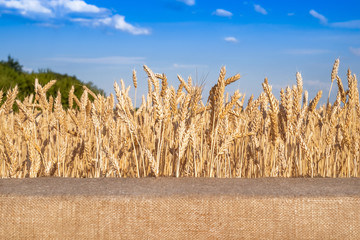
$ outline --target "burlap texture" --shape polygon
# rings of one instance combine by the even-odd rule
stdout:
[[[176,178],[116,179],[77,179],[42,178],[38,179],[0,179],[0,239],[358,239],[360,235],[360,179],[230,179]]]

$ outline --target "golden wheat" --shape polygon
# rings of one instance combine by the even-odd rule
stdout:
[[[226,68],[222,67],[216,84],[212,87],[206,105],[202,101],[202,88],[193,84],[191,77],[186,81],[178,75],[179,87],[168,86],[167,75],[154,73],[147,66],[143,67],[148,76],[148,94],[142,97],[142,104],[137,108],[129,96],[130,87],[125,87],[124,80],[114,84],[116,103],[113,95],[106,97],[95,94],[84,85],[80,100],[74,95],[75,87],[71,88],[69,95],[69,108],[65,110],[61,104],[61,93],[47,97],[46,93],[55,83],[55,79],[43,86],[35,79],[35,94],[27,97],[22,101],[16,99],[18,88],[10,89],[6,94],[6,99],[0,108],[0,177],[7,178],[39,177],[44,176],[79,177],[145,177],[149,176],[238,177],[246,177],[250,178],[275,176],[282,177],[359,177],[360,110],[359,93],[356,76],[349,70],[347,74],[348,86],[347,91],[338,75],[339,59],[333,65],[330,85],[336,78],[338,89],[335,103],[318,106],[323,91],[318,92],[308,105],[308,92],[303,89],[303,80],[300,73],[296,73],[296,85],[282,89],[280,93],[280,100],[276,99],[267,78],[262,85],[263,91],[258,98],[251,96],[246,107],[244,105],[245,95],[237,91],[231,96],[225,92],[226,86],[240,79],[240,74],[226,78]],[[138,86],[135,69],[132,74],[135,92]],[[19,111],[12,111],[15,103],[18,107]],[[90,100],[88,94],[92,95],[94,100]],[[4,93],[0,91],[0,101]]]

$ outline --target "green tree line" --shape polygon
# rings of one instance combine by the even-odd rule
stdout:
[[[57,73],[49,69],[43,70],[33,71],[30,73],[24,71],[22,65],[16,60],[9,55],[7,61],[0,61],[0,90],[2,90],[4,95],[3,100],[4,102],[6,98],[6,93],[8,90],[14,88],[17,84],[19,91],[17,98],[23,100],[25,97],[35,93],[35,79],[37,78],[40,84],[43,86],[47,83],[52,80],[57,80],[56,84],[50,88],[47,92],[47,96],[52,96],[55,98],[57,95],[57,91],[60,90],[62,98],[62,104],[64,108],[68,108],[68,99],[69,91],[73,85],[75,89],[74,93],[79,99],[83,92],[83,85],[87,86],[91,90],[96,94],[105,95],[104,91],[96,86],[91,82],[85,83],[81,81],[75,76],[71,76],[64,74]],[[92,97],[90,94],[89,96],[90,100]]]

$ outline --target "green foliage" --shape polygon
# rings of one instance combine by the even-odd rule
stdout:
[[[57,95],[57,91],[60,90],[62,98],[62,103],[64,108],[68,108],[68,101],[69,91],[73,85],[75,89],[74,94],[80,99],[83,92],[83,85],[85,85],[96,94],[106,95],[103,90],[96,87],[92,82],[86,83],[82,82],[74,76],[70,76],[66,74],[61,74],[54,72],[49,69],[43,70],[45,69],[40,70],[37,72],[27,73],[22,71],[22,67],[18,61],[9,56],[7,62],[3,61],[0,61],[0,90],[3,90],[4,96],[8,90],[18,85],[19,91],[17,98],[22,101],[25,97],[35,93],[34,87],[35,85],[35,79],[37,78],[40,84],[43,86],[47,83],[52,80],[57,80],[56,84],[50,88],[47,92],[47,96],[53,96],[54,100]],[[6,97],[5,95],[2,100],[5,101]],[[89,96],[90,100],[92,97],[90,94]]]
[[[16,71],[16,72],[20,73],[24,70],[22,70],[23,66],[17,61],[19,60],[16,60],[9,55],[8,54],[8,58],[7,62],[3,61],[0,62],[0,63],[5,64],[9,67]]]

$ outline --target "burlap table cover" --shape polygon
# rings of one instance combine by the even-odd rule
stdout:
[[[171,178],[115,179],[109,178],[97,179],[41,178],[37,179],[0,179],[0,239],[360,239],[360,178],[344,179],[311,179],[295,178],[291,179],[277,178],[249,179]]]

